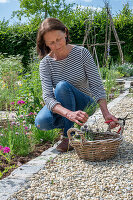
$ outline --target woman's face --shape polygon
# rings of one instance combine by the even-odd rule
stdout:
[[[44,34],[44,38],[46,46],[48,46],[52,52],[53,51],[54,53],[58,53],[64,50],[65,47],[66,49],[66,40],[65,36],[66,38],[66,33],[62,32],[64,31],[56,30],[52,30],[54,31],[50,31]]]

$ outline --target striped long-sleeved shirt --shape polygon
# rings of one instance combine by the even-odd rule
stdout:
[[[59,103],[60,104],[55,98],[53,90],[59,82],[63,80],[67,81],[82,92],[90,96],[91,96],[97,101],[100,99],[106,98],[106,96],[104,88],[98,72],[98,70],[90,53],[86,48],[79,46],[74,46],[68,56],[68,57],[62,60],[55,60],[51,57],[48,55],[46,56],[41,60],[39,70],[40,68],[40,77],[42,85],[43,94],[43,98],[46,105],[47,105],[48,109],[52,111],[52,109],[55,105]]]

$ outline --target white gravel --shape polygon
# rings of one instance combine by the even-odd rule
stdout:
[[[64,153],[59,155],[54,159],[48,162],[44,169],[40,171],[33,177],[31,179],[27,186],[23,188],[8,199],[13,200],[132,200],[133,198],[133,135],[133,97],[129,96],[124,98],[115,108],[111,109],[111,111],[115,116],[120,117],[124,117],[128,112],[131,119],[127,120],[126,123],[123,135],[125,139],[121,145],[118,153],[114,159],[100,162],[93,162],[81,160],[78,157],[75,151]],[[103,118],[98,121],[99,127],[103,127],[105,130],[105,126]]]

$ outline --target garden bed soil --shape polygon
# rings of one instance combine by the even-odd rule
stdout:
[[[3,175],[0,179],[0,180],[10,175],[12,171],[22,165],[35,158],[39,156],[39,154],[40,156],[42,152],[46,150],[52,146],[52,143],[48,142],[47,142],[43,144],[37,144],[35,147],[34,151],[30,153],[25,157],[21,156],[15,156],[11,159],[11,163],[9,164],[5,159],[0,157],[0,172],[2,172],[7,168],[11,167],[7,172],[3,174]],[[56,140],[55,142],[57,142]]]

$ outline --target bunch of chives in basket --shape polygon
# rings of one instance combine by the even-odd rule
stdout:
[[[91,128],[86,124],[84,124],[81,128],[81,126],[75,123],[74,124],[74,128],[77,128],[83,132],[84,132],[85,136],[86,139],[91,141],[95,140],[95,137],[97,134],[91,130]],[[96,109],[97,105],[95,102],[90,105],[87,105],[84,110],[84,113],[85,111],[88,115],[89,116],[93,115]]]

